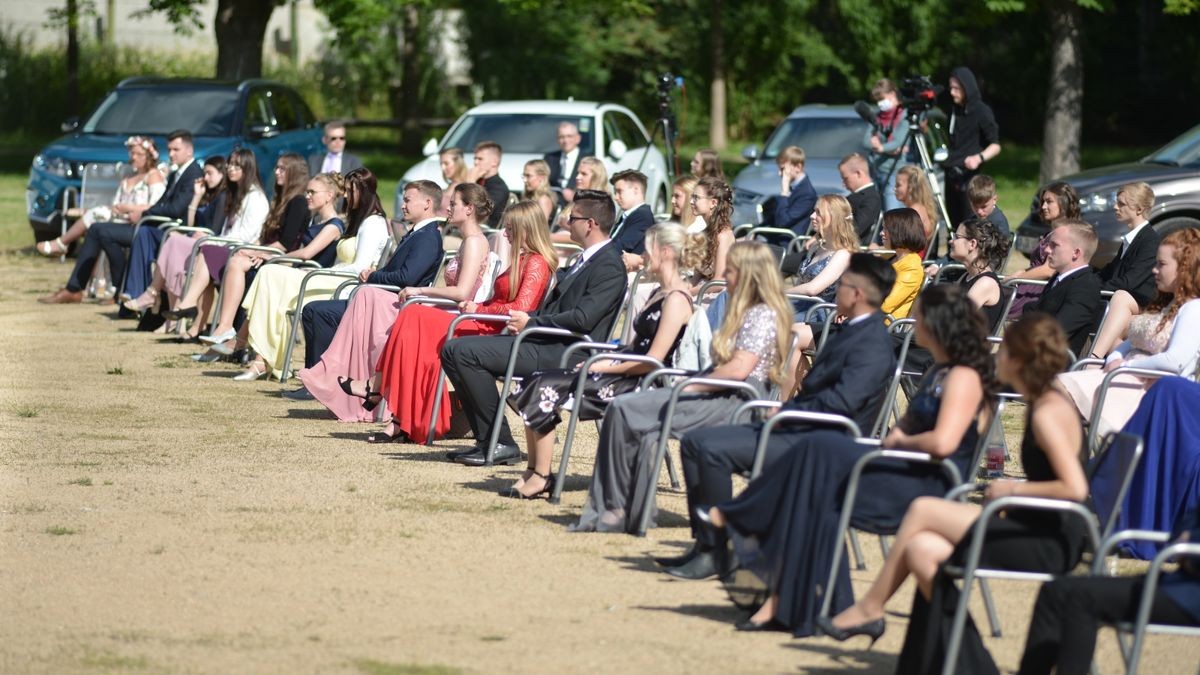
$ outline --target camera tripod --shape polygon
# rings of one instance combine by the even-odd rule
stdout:
[[[932,191],[939,217],[935,225],[926,254],[926,258],[935,257],[940,237],[944,226],[948,242],[950,230],[953,226],[950,221],[943,184],[937,174],[930,150],[931,140],[927,131],[922,130],[920,124],[922,111],[907,110],[908,132],[901,146],[902,150],[912,145],[917,149],[918,164]],[[900,162],[897,161],[884,179],[883,186],[889,185]]]
[[[668,185],[673,181],[676,173],[675,139],[676,131],[676,124],[674,114],[671,107],[670,85],[664,85],[663,82],[674,82],[669,74],[660,77],[660,84],[658,90],[659,115],[650,134],[650,140],[638,165],[638,171],[642,170],[648,157],[649,151],[654,145],[654,141],[661,130],[664,145],[666,150],[665,154],[667,174],[666,178]]]

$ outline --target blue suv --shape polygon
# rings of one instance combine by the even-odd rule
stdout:
[[[86,164],[128,162],[128,152],[123,143],[129,135],[153,136],[165,160],[166,135],[177,128],[193,132],[196,159],[228,154],[240,146],[254,151],[265,190],[270,194],[274,183],[272,172],[276,158],[284,152],[296,152],[305,157],[321,149],[322,131],[311,111],[295,91],[278,83],[258,79],[239,82],[193,79],[130,78],[116,85],[83,123],[73,118],[63,124],[64,135],[41,150],[33,159],[26,194],[27,213],[36,240],[50,239],[61,234],[63,210],[74,205],[73,198],[79,189]]]

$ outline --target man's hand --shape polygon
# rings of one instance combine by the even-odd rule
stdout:
[[[376,270],[372,267],[369,267],[359,272],[359,280],[363,283],[367,283],[368,277]]]
[[[642,268],[643,264],[643,258],[641,256],[627,252],[622,252],[622,258],[627,272],[634,272]]]
[[[883,145],[878,134],[871,136],[870,144],[873,152],[878,153],[883,153]]]
[[[781,183],[780,192],[781,196],[786,197],[790,196],[790,192],[791,180],[790,173],[786,168],[781,171]]]
[[[512,311],[508,314],[510,318],[506,325],[510,332],[516,334],[523,330],[526,326],[530,318],[528,313],[521,311]]]
[[[969,170],[973,171],[979,168],[983,162],[981,155],[977,154],[966,157],[964,161],[964,166]]]

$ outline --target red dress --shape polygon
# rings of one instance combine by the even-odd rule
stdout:
[[[394,423],[412,439],[420,441],[427,437],[434,392],[440,373],[440,351],[446,339],[446,333],[456,314],[435,307],[412,305],[400,312],[391,331],[376,368],[381,375],[381,392],[393,416]],[[522,255],[522,272],[517,293],[512,301],[508,300],[510,286],[508,269],[497,276],[492,300],[477,307],[476,313],[505,315],[512,311],[532,312],[537,308],[552,277],[548,263],[539,255]],[[498,334],[504,327],[503,323],[466,320],[456,328],[456,336]],[[450,427],[450,394],[444,390],[434,437],[442,437]]]

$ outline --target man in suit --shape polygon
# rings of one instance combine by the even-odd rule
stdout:
[[[1048,264],[1055,272],[1037,301],[1026,306],[1025,313],[1036,311],[1048,313],[1057,319],[1067,335],[1070,348],[1077,356],[1084,346],[1101,306],[1100,280],[1090,267],[1089,262],[1097,247],[1097,236],[1092,226],[1081,220],[1066,220],[1051,232],[1048,249]]]
[[[818,355],[798,394],[780,409],[831,413],[853,418],[862,430],[870,430],[877,419],[896,360],[880,307],[895,281],[895,272],[889,263],[869,254],[854,254],[837,290],[838,313],[848,318]],[[681,443],[684,476],[687,485],[688,513],[697,542],[683,557],[655,559],[670,575],[685,579],[704,579],[728,570],[729,562],[726,537],[695,522],[696,507],[722,503],[732,498],[732,474],[752,469],[761,423],[706,428],[684,434]],[[765,463],[770,464],[791,449],[806,426],[794,425],[774,430],[766,448]]]
[[[871,233],[879,219],[882,207],[882,198],[878,189],[871,180],[869,164],[861,154],[853,153],[843,158],[838,167],[844,187],[850,192],[846,197],[851,207],[856,231],[862,244],[869,245]]]
[[[773,227],[793,230],[797,235],[804,235],[808,233],[812,213],[815,207],[818,196],[811,182],[805,173],[806,156],[802,148],[795,146],[788,146],[776,158],[781,178],[781,188],[779,197],[775,200],[774,221]]]
[[[468,175],[468,180],[483,186],[493,204],[493,211],[487,222],[488,227],[498,228],[503,213],[507,207],[510,191],[504,180],[498,175],[502,157],[502,149],[500,145],[492,141],[482,141],[476,145],[474,151],[473,166]]]
[[[654,216],[650,207],[644,200],[648,184],[647,175],[635,170],[624,170],[615,174],[610,181],[614,188],[614,198],[618,207],[622,208],[622,213],[612,229],[611,238],[623,251],[622,258],[627,270],[632,273],[642,266],[644,249],[645,232],[654,222]]]
[[[606,341],[626,289],[626,276],[620,247],[608,237],[616,215],[613,201],[606,192],[580,189],[576,194],[568,225],[572,240],[584,248],[580,260],[570,267],[558,272],[555,287],[539,309],[531,314],[514,311],[507,326],[509,335],[464,337],[448,340],[441,351],[442,364],[447,376],[453,384],[476,439],[475,446],[469,451],[449,453],[450,459],[472,466],[483,466],[496,411],[505,403],[499,399],[495,379],[504,375],[516,334],[527,327],[548,327],[565,329]],[[534,337],[523,341],[516,363],[514,375],[527,376],[538,370],[558,367],[559,359],[573,339]],[[495,463],[512,464],[522,461],[522,454],[516,446],[506,420],[502,419],[498,445],[492,458]]]
[[[419,180],[405,185],[401,206],[405,222],[413,223],[412,229],[402,238],[386,265],[376,270],[368,268],[360,273],[360,282],[405,287],[429,286],[434,282],[444,253],[436,212],[442,201],[442,190],[437,184],[427,180]],[[301,318],[305,339],[305,367],[310,368],[316,365],[331,342],[349,303],[345,300],[323,300],[307,303],[302,310]],[[303,386],[284,395],[294,400],[306,400],[312,397]]]
[[[564,121],[557,126],[557,140],[560,150],[545,154],[544,158],[550,169],[550,175],[549,179],[551,188],[559,193],[561,204],[572,201],[577,184],[576,178],[582,153],[580,146],[582,137],[577,126],[573,123]]]
[[[325,153],[314,153],[308,157],[309,175],[314,176],[320,173],[337,172],[344,175],[355,169],[363,167],[361,159],[355,155],[345,151],[346,143],[346,126],[344,122],[338,121],[330,121],[325,126],[322,141],[326,149]]]
[[[1102,290],[1123,290],[1129,293],[1141,308],[1145,307],[1156,294],[1156,284],[1153,275],[1160,238],[1158,233],[1149,223],[1146,217],[1154,203],[1154,194],[1149,185],[1143,182],[1123,185],[1117,192],[1115,207],[1119,221],[1125,222],[1130,231],[1124,235],[1118,253],[1099,273]]]
[[[175,130],[168,135],[168,155],[173,168],[169,174],[165,191],[158,201],[146,208],[133,207],[127,212],[128,222],[116,222],[96,223],[90,228],[83,244],[78,251],[76,263],[65,288],[38,301],[47,304],[67,304],[80,302],[101,250],[108,256],[112,282],[119,286],[123,281],[126,262],[126,249],[132,245],[135,224],[142,218],[153,216],[184,221],[194,192],[194,183],[202,177],[202,167],[195,161],[192,134],[186,130]]]

